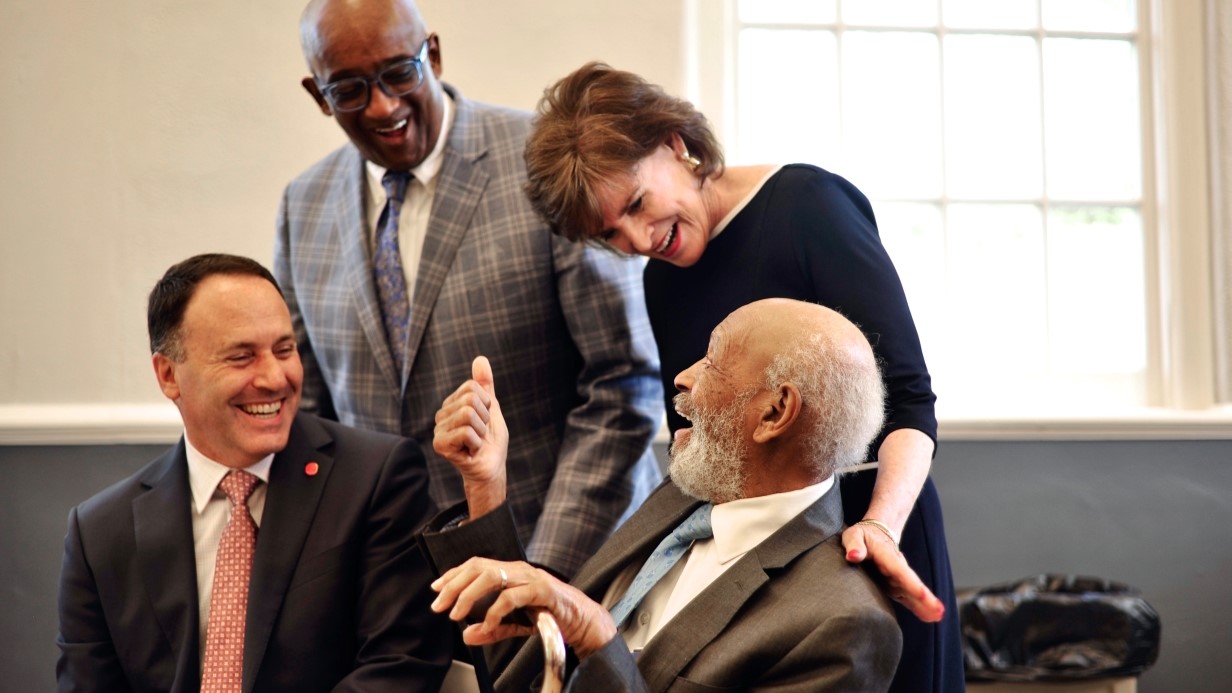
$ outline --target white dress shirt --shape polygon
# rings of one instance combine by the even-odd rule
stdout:
[[[413,302],[413,294],[439,172],[443,166],[443,153],[454,118],[455,108],[451,97],[444,91],[444,109],[441,128],[434,148],[422,162],[410,171],[413,177],[408,186],[405,199],[400,209],[398,231],[399,247],[409,300]],[[386,169],[369,161],[366,165],[368,197],[367,202],[367,213],[370,249],[375,246],[377,230],[381,211],[388,200],[382,181]]]
[[[690,602],[738,560],[822,497],[835,484],[833,475],[822,482],[793,491],[733,501],[715,505],[711,517],[714,538],[694,542],[687,555],[672,568],[648,593],[629,619],[623,635],[630,651],[638,651]],[[610,608],[626,590],[642,565],[631,565],[613,582],[604,599],[604,606]]]
[[[231,514],[231,503],[219,485],[221,481],[231,469],[208,458],[195,448],[185,433],[185,444],[190,486],[192,494],[192,525],[197,575],[197,589],[199,601],[199,656],[204,655],[210,601],[218,545]],[[243,470],[261,479],[262,483],[257,484],[248,500],[249,510],[257,527],[261,524],[273,453]]]

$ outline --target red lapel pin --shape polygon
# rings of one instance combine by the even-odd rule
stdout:
[[[306,464],[304,471],[305,474],[310,477],[317,475],[319,470],[319,466],[317,462],[313,461]]]

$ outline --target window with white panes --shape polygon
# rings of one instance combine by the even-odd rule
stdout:
[[[1148,55],[1144,35],[1147,13],[1132,0],[725,0],[725,59],[701,70],[724,73],[718,118],[730,164],[803,161],[820,165],[851,180],[872,199],[882,237],[903,279],[940,398],[939,411],[968,415],[1073,410],[1108,411],[1161,404],[1159,340],[1152,335],[1160,320],[1152,267],[1155,245],[1151,147]]]

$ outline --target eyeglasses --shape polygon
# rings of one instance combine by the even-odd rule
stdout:
[[[373,77],[348,77],[323,85],[318,84],[319,89],[334,110],[340,112],[351,112],[365,109],[370,101],[370,85],[375,82],[385,94],[392,98],[406,95],[418,88],[423,82],[423,66],[428,57],[428,39],[425,39],[416,57],[396,62],[384,68]]]

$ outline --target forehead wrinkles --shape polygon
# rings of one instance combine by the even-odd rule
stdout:
[[[339,30],[332,37],[324,36],[318,45],[317,56],[312,67],[315,72],[332,74],[345,71],[356,73],[376,72],[386,63],[397,58],[412,57],[419,44],[406,34],[389,31],[383,39],[371,40],[356,32],[349,32]]]
[[[732,373],[744,358],[748,341],[747,330],[727,323],[722,323],[712,332],[709,353],[712,364],[719,366],[722,371]]]
[[[618,216],[622,213],[627,202],[636,185],[635,179],[631,176],[613,176],[600,181],[597,186],[597,196],[600,200],[601,211],[605,218]]]
[[[777,327],[768,324],[757,315],[744,310],[736,319],[726,320],[717,327],[712,334],[711,345],[711,361],[722,361],[721,369],[730,376],[740,375],[743,380],[760,383],[760,373],[768,365],[767,350],[768,335]]]

